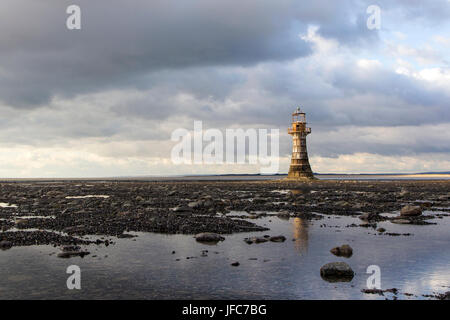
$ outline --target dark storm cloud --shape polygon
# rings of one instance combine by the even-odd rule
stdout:
[[[44,104],[57,95],[69,97],[82,93],[123,87],[146,88],[151,84],[140,81],[146,74],[160,70],[204,66],[246,66],[265,61],[281,61],[309,55],[312,48],[297,36],[304,33],[308,24],[318,25],[322,36],[336,39],[345,44],[371,46],[378,37],[377,32],[371,32],[365,25],[367,1],[339,1],[253,0],[244,1],[190,0],[173,2],[164,0],[97,1],[81,0],[75,3],[81,7],[82,30],[72,31],[66,29],[66,9],[73,1],[43,1],[3,0],[0,4],[0,47],[0,99],[13,106],[26,107]]]
[[[140,82],[142,76],[157,70],[176,69],[198,66],[235,65],[245,66],[271,60],[280,61],[308,55],[311,51],[310,46],[298,37],[308,24],[316,24],[322,36],[336,39],[343,43],[370,46],[378,37],[377,32],[370,31],[365,27],[366,9],[371,1],[328,1],[323,0],[311,2],[289,0],[269,1],[229,1],[191,0],[174,2],[163,0],[146,1],[142,0],[76,1],[82,10],[82,30],[70,31],[65,28],[66,9],[73,1],[43,1],[3,0],[0,5],[0,99],[7,104],[18,107],[27,107],[45,104],[56,95],[70,97],[80,93],[127,87],[146,88],[150,83]],[[397,3],[382,1],[380,5],[388,10],[401,9],[409,15],[426,19],[448,16],[448,2],[437,1],[425,6],[422,1],[404,1]]]
[[[298,33],[304,29],[301,24],[293,25],[290,1],[185,1],[173,3],[169,1],[77,1],[82,11],[82,30],[68,31],[65,26],[67,1],[40,1],[4,0],[0,5],[0,29],[4,31],[0,36],[0,60],[2,64],[0,76],[0,99],[15,106],[25,106],[45,103],[54,95],[70,96],[78,93],[118,87],[137,87],[146,85],[135,82],[136,78],[152,71],[170,68],[175,69],[206,65],[247,65],[269,60],[284,60],[310,54],[309,46],[298,38]]]

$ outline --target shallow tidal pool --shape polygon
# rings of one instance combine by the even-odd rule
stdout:
[[[15,247],[5,251],[0,251],[0,299],[376,299],[395,298],[391,292],[383,296],[362,293],[369,275],[365,272],[371,264],[381,267],[381,289],[397,288],[400,292],[395,296],[399,299],[429,299],[421,295],[450,292],[450,217],[430,220],[438,225],[399,225],[386,221],[377,224],[390,233],[410,233],[410,236],[392,236],[380,234],[371,228],[355,227],[345,227],[354,223],[359,225],[361,220],[351,217],[326,216],[321,220],[305,221],[299,218],[283,219],[274,216],[250,220],[256,224],[267,226],[270,231],[241,233],[225,236],[226,240],[213,246],[199,243],[190,235],[167,235],[151,233],[133,233],[139,236],[132,239],[113,239],[114,244],[107,247],[92,245],[83,247],[91,253],[83,258],[77,257],[63,259],[56,257],[60,249],[50,246]],[[323,264],[339,261],[347,262],[356,274],[351,282],[330,283],[321,279],[319,270]],[[69,290],[65,283],[70,275],[65,272],[69,265],[78,265],[81,270],[81,290]],[[243,238],[263,235],[283,235],[288,239],[281,243],[268,242],[248,245]],[[353,249],[353,256],[349,258],[337,257],[330,253],[330,248],[348,243]],[[230,265],[237,261],[241,264],[236,267]]]

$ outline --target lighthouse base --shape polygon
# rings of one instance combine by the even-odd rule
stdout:
[[[306,164],[302,165],[291,165],[288,173],[288,177],[285,179],[292,180],[300,180],[311,179],[315,179],[309,164]]]

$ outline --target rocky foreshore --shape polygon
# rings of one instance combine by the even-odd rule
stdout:
[[[0,240],[7,244],[4,249],[12,247],[44,244],[63,245],[90,244],[104,244],[106,237],[132,237],[128,232],[139,231],[172,234],[191,234],[206,233],[229,234],[238,232],[263,231],[268,229],[258,224],[258,218],[273,214],[281,218],[300,217],[307,219],[320,219],[325,215],[340,215],[360,217],[361,224],[354,226],[368,227],[377,230],[377,222],[389,220],[394,223],[415,224],[428,224],[450,212],[450,181],[317,181],[309,182],[281,181],[188,181],[160,182],[104,181],[5,182],[0,184]],[[422,215],[422,210],[441,211],[436,214]],[[85,239],[85,235],[98,235],[101,239],[93,240]],[[386,216],[385,213],[397,213],[393,216]]]

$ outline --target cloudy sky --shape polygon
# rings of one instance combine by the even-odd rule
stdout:
[[[280,128],[280,172],[288,171],[291,141],[286,132],[292,111],[300,104],[305,111],[313,133],[307,139],[311,166],[315,172],[337,172],[341,173],[449,171],[450,164],[450,0],[388,0],[371,1],[229,0],[126,0],[93,1],[89,0],[1,0],[0,6],[0,177],[88,177],[209,173],[251,173],[260,171],[254,165],[174,165],[170,157],[172,147],[171,134],[177,128],[193,129],[194,120],[203,120],[203,128]],[[81,7],[81,30],[68,30],[66,9],[71,3]],[[370,30],[367,26],[369,4],[381,7],[381,28]]]

